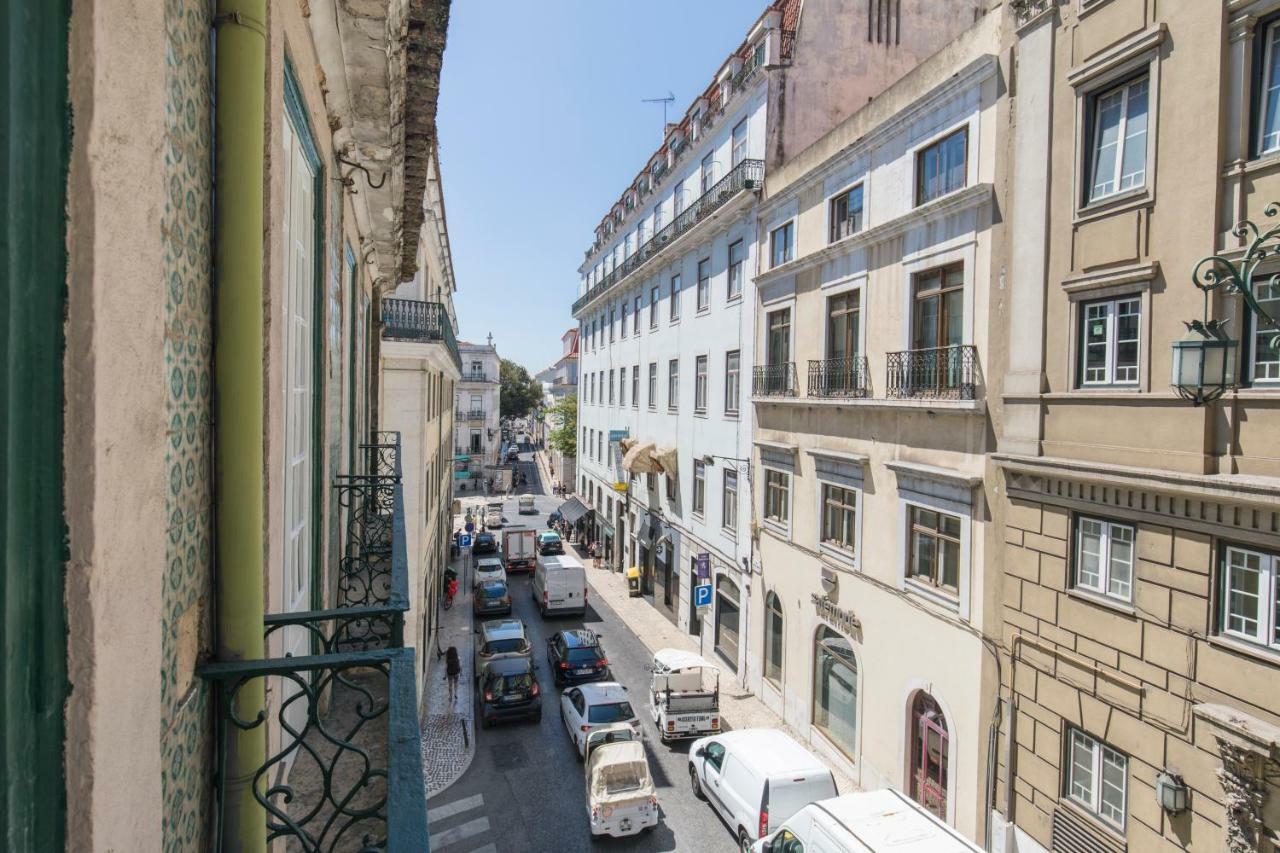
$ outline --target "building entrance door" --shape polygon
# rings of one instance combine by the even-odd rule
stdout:
[[[692,591],[689,597],[689,618],[688,629],[691,636],[700,637],[701,626],[701,622],[697,608],[694,602]],[[691,591],[698,585],[699,581],[696,568],[696,558],[691,558],[691,564],[692,568],[690,578],[690,587]]]

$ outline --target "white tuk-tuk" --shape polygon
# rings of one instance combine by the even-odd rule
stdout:
[[[615,724],[590,731],[587,737],[585,763],[586,783],[586,803],[592,836],[609,835],[615,837],[630,836],[655,827],[659,820],[659,811],[655,788],[651,777],[643,744],[638,733],[629,724]]]
[[[719,667],[693,652],[667,648],[659,650],[654,655],[650,693],[650,711],[662,741],[705,736],[720,733],[719,696]]]

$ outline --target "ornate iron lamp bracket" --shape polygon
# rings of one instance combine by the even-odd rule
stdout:
[[[1250,220],[1243,220],[1235,226],[1231,233],[1247,246],[1242,256],[1234,261],[1219,253],[1200,259],[1193,270],[1192,283],[1204,292],[1205,306],[1205,325],[1209,325],[1208,314],[1208,301],[1210,292],[1222,288],[1227,293],[1237,293],[1241,295],[1249,309],[1257,319],[1259,325],[1275,332],[1268,344],[1274,349],[1280,349],[1280,318],[1273,317],[1260,305],[1255,292],[1255,275],[1262,264],[1273,259],[1280,259],[1280,222],[1265,230]],[[1266,217],[1273,218],[1280,214],[1280,202],[1271,202],[1263,209]],[[1273,289],[1280,285],[1280,269],[1264,278],[1265,283]]]

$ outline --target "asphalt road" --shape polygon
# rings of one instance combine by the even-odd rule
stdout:
[[[692,797],[687,770],[688,741],[662,745],[646,709],[649,652],[613,611],[601,602],[590,603],[584,617],[541,618],[532,599],[528,575],[513,575],[511,589],[515,614],[526,623],[534,650],[543,697],[542,722],[503,723],[489,729],[476,728],[476,756],[463,777],[429,802],[432,853],[531,853],[536,850],[566,853],[599,849],[625,851],[736,851],[733,836],[709,805]],[[628,687],[632,703],[643,722],[646,747],[663,819],[653,831],[624,839],[601,838],[593,843],[588,827],[583,768],[562,725],[558,709],[560,691],[555,688],[545,658],[546,639],[558,630],[586,626],[600,634],[615,679]],[[526,445],[519,464],[530,485],[516,492],[536,494],[537,515],[518,516],[515,499],[506,500],[507,523],[544,527],[547,516],[563,499],[543,493],[533,457]]]

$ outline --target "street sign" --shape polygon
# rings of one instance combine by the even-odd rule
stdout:
[[[473,522],[468,521],[465,525],[465,529],[467,533],[471,533],[474,530],[475,526]]]
[[[705,607],[710,606],[712,599],[712,587],[710,584],[696,585],[693,590],[693,599],[696,607]]]
[[[706,580],[710,578],[709,553],[702,552],[696,555],[696,563],[697,577],[701,580]]]
[[[472,542],[472,536],[465,534],[460,536],[458,540],[458,544],[460,548],[466,548],[471,546]]]

